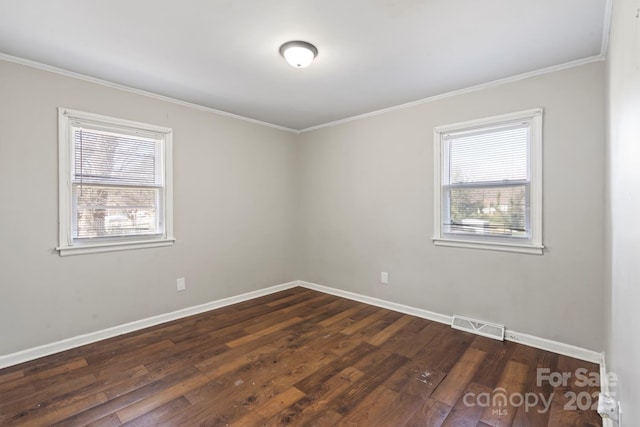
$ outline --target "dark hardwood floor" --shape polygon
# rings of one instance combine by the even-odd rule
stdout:
[[[308,426],[601,426],[600,417],[590,408],[599,387],[582,384],[584,375],[598,372],[598,366],[560,355],[509,342],[501,342],[454,330],[446,325],[301,288],[296,288],[128,334],[0,370],[0,425],[40,426],[49,425],[137,426],[148,425],[187,426]],[[548,373],[569,373],[573,377],[553,388],[548,380],[538,381],[537,368],[548,368]]]

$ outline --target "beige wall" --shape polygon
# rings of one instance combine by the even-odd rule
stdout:
[[[606,355],[608,371],[615,373],[620,381],[611,389],[622,402],[624,425],[636,425],[640,419],[640,337],[637,332],[640,321],[640,223],[638,219],[640,208],[640,81],[638,41],[639,21],[636,16],[640,5],[639,0],[615,0],[613,4],[613,17],[608,62],[608,99],[609,103],[608,162],[607,169],[608,195],[606,227],[607,231],[607,274],[606,278],[607,324],[607,342]]]
[[[603,340],[603,240],[604,64],[593,64],[436,101],[308,133],[297,135],[10,63],[0,61],[0,115],[3,129],[0,145],[0,179],[3,203],[0,214],[4,244],[0,245],[0,355],[296,279],[300,279],[447,314],[461,314],[506,324],[510,329],[601,351]],[[61,106],[174,128],[175,247],[61,257],[53,249],[57,244],[57,107]],[[543,257],[433,246],[432,132],[434,126],[540,106],[545,108],[544,139],[544,243],[549,248]],[[187,292],[176,293],[175,278],[187,277]],[[380,271],[389,271],[391,284],[385,287],[378,284]]]
[[[289,225],[292,220],[296,181],[294,176],[295,134],[265,127],[6,62],[0,61],[0,181],[2,200],[0,213],[0,355],[120,324],[293,280],[292,269],[293,241]],[[177,241],[173,247],[62,257],[53,249],[58,245],[57,110],[60,106],[174,128],[174,224]],[[187,291],[176,293],[177,277],[186,277]]]
[[[300,137],[300,220],[302,225],[298,276],[309,281],[442,313],[464,315],[504,324],[510,329],[599,351],[603,350],[603,236],[605,104],[603,63],[596,63],[444,99],[304,134]],[[433,126],[527,109],[544,106],[544,243],[548,249],[543,256],[527,255],[434,246],[431,241],[433,229]],[[379,285],[380,271],[389,271],[390,286]]]

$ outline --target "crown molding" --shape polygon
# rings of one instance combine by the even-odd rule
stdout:
[[[235,119],[283,131],[299,134],[301,131],[290,128],[231,113],[197,104],[158,94],[101,79],[34,61],[10,55],[0,52],[0,60],[2,60],[69,77],[123,91],[155,99],[186,107],[215,114],[221,116]]]
[[[605,60],[608,47],[612,5],[612,0],[606,0],[605,15],[601,49],[600,54],[500,79],[444,93],[398,105],[301,129],[294,129],[271,123],[258,120],[189,102],[119,84],[30,60],[5,54],[0,52],[0,60],[14,63],[69,77],[136,94],[206,112],[292,133],[299,134],[336,126],[355,121],[448,98],[527,79],[538,76],[581,66]]]
[[[504,78],[437,95],[382,109],[314,126],[300,130],[299,133],[304,133],[335,126],[387,113],[412,107],[456,96],[523,80],[542,75],[573,68],[596,62],[604,61],[605,57],[601,54],[568,62]]]
[[[613,4],[613,0],[605,0],[605,6],[603,28],[602,41],[600,55],[602,58],[606,58],[608,50],[610,35],[612,16]]]

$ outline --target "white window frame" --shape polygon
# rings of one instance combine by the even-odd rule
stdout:
[[[434,235],[432,239],[436,246],[443,246],[501,251],[542,255],[544,248],[542,241],[542,128],[543,108],[536,108],[528,110],[435,127],[434,132]],[[530,131],[528,152],[529,184],[529,219],[530,235],[528,239],[496,236],[473,236],[469,234],[461,234],[448,233],[443,230],[442,218],[443,198],[442,173],[445,167],[446,156],[445,149],[445,137],[451,133],[467,132],[505,125],[518,122],[528,122]]]
[[[173,233],[173,196],[172,173],[172,129],[164,127],[74,110],[60,107],[58,113],[59,133],[58,137],[59,159],[59,245],[57,249],[61,256],[115,251],[173,245],[175,239]],[[160,155],[164,174],[163,179],[164,203],[161,209],[163,214],[164,229],[162,234],[158,236],[137,236],[115,237],[94,242],[88,242],[73,238],[73,207],[72,184],[74,142],[72,132],[72,126],[83,123],[100,126],[115,131],[156,135],[160,138],[162,147]]]

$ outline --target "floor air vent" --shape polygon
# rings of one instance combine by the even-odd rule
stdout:
[[[452,328],[468,332],[502,341],[504,340],[504,331],[505,329],[503,325],[498,325],[485,322],[460,316],[454,315],[451,326]]]

